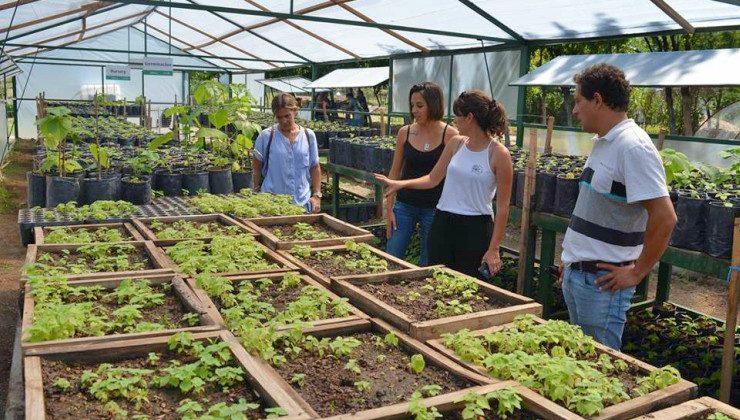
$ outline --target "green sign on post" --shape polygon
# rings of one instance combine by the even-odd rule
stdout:
[[[105,80],[119,80],[130,81],[130,67],[125,65],[111,65],[105,67]]]
[[[143,57],[143,74],[148,75],[158,75],[173,76],[173,62],[171,57]]]

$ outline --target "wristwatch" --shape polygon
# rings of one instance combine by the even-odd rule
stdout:
[[[319,191],[317,192],[312,193],[312,197],[317,197],[321,199],[323,196],[321,192]]]

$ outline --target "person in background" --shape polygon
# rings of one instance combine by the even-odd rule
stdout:
[[[348,100],[348,110],[351,114],[348,113],[348,119],[349,117],[348,125],[358,127],[362,127],[364,120],[364,115],[358,112],[362,112],[362,109],[358,100],[354,96],[351,89],[347,96]]]
[[[435,187],[445,178],[444,185],[431,228],[428,242],[429,264],[444,264],[453,269],[473,277],[484,277],[478,270],[485,264],[492,275],[501,270],[500,244],[504,236],[508,215],[513,173],[512,159],[508,150],[500,141],[507,127],[507,116],[502,104],[493,100],[480,90],[462,92],[453,104],[454,122],[460,133],[448,142],[439,160],[430,173],[419,178],[404,180],[391,180],[377,173],[375,178],[387,185],[387,194],[392,194],[401,188],[416,189],[427,189]],[[494,220],[491,200],[496,196],[497,207]]]
[[[650,272],[666,248],[677,219],[667,191],[665,174],[661,159],[648,134],[627,116],[630,92],[629,83],[620,69],[606,64],[597,64],[576,75],[575,105],[572,113],[580,121],[584,131],[595,133],[593,148],[587,160],[581,179],[579,195],[564,238],[561,260],[566,269],[561,271],[563,292],[571,323],[576,324],[597,341],[614,349],[620,349],[626,314],[636,287]]]
[[[328,106],[329,102],[328,101],[326,92],[320,92],[317,97],[316,109],[314,112],[314,119],[318,121],[328,121]]]
[[[321,173],[318,155],[318,148],[315,134],[312,130],[296,125],[295,118],[299,108],[295,97],[285,93],[273,97],[271,107],[277,124],[262,131],[255,142],[252,163],[253,190],[258,191],[291,195],[295,203],[304,207],[308,212],[317,213],[321,211]]]
[[[448,141],[457,134],[457,130],[442,121],[444,114],[444,96],[440,87],[431,81],[413,85],[409,92],[409,110],[415,121],[411,124],[403,127],[399,130],[392,164],[388,177],[392,179],[413,179],[428,174],[437,163]],[[386,207],[387,226],[386,234],[387,240],[386,251],[399,258],[404,258],[412,235],[418,226],[420,237],[420,265],[425,266],[429,264],[428,251],[428,238],[434,216],[434,212],[442,192],[442,184],[428,190],[402,189],[396,193],[387,194]]]
[[[367,100],[362,89],[358,88],[357,95],[357,99],[361,108],[365,113],[369,112],[369,108]],[[370,127],[370,114],[363,114],[363,125]]]

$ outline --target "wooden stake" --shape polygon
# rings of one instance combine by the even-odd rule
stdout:
[[[380,116],[380,130],[381,136],[384,136],[386,132],[386,120],[384,114],[385,108],[381,107],[379,108]]]
[[[525,172],[525,181],[520,235],[519,246],[518,276],[517,279],[517,293],[523,294],[526,271],[527,251],[527,240],[529,232],[530,224],[531,197],[535,189],[535,175],[537,156],[537,130],[531,127],[529,139],[527,166]]]
[[[544,150],[544,154],[552,154],[552,147],[551,143],[552,139],[554,123],[555,120],[553,116],[549,116],[547,119],[547,128],[545,142]]]
[[[657,148],[659,151],[663,149],[666,135],[667,133],[665,129],[660,129],[659,133],[658,142]]]
[[[730,397],[732,386],[733,376],[735,331],[737,323],[738,304],[740,293],[740,271],[735,270],[731,272],[729,289],[727,315],[726,319],[721,373],[720,392],[720,400],[726,403],[730,403]],[[734,225],[733,247],[732,260],[732,267],[736,267],[740,266],[740,218],[735,218]]]

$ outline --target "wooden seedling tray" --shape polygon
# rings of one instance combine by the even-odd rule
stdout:
[[[262,247],[264,251],[264,258],[268,261],[272,263],[278,264],[278,268],[253,271],[238,271],[234,272],[212,273],[221,276],[260,274],[281,273],[298,270],[299,267],[283,255],[270,249],[259,243],[256,243],[256,246]],[[174,271],[179,272],[180,270],[178,265],[168,256],[163,248],[161,248],[161,253],[164,258],[164,263],[166,267]],[[204,240],[206,243],[208,240]]]
[[[709,414],[717,412],[721,413],[735,420],[740,420],[740,410],[727,404],[710,397],[704,397],[688,401],[681,404],[648,414],[635,418],[635,420],[667,420],[700,419]]]
[[[316,280],[325,287],[329,287],[331,283],[332,279],[341,280],[354,278],[359,275],[334,276],[330,277],[320,272],[316,269],[299,259],[290,254],[289,251],[278,251],[279,254]],[[401,266],[402,270],[413,269],[419,268],[419,267],[389,254],[383,251],[371,246],[370,251],[379,257],[395,263]],[[344,245],[338,245],[334,246],[313,248],[312,252],[325,251],[341,251],[346,249]],[[390,274],[401,270],[390,270],[383,273]]]
[[[147,280],[152,284],[172,283],[172,292],[182,303],[185,308],[190,312],[198,314],[200,321],[200,326],[135,333],[116,334],[101,336],[96,336],[30,343],[26,341],[28,337],[27,330],[33,323],[35,303],[31,293],[31,286],[28,282],[25,287],[22,321],[22,348],[25,354],[32,354],[36,349],[59,346],[65,346],[78,343],[82,344],[113,341],[132,338],[154,337],[168,335],[183,331],[199,332],[216,330],[220,328],[216,319],[212,317],[198,298],[188,287],[180,275],[172,274],[145,275],[133,278],[135,280]],[[108,289],[114,289],[124,280],[132,277],[116,276],[107,279],[91,280],[81,280],[69,282],[68,286],[102,286]]]
[[[423,343],[397,330],[382,320],[373,318],[369,320],[359,320],[342,324],[316,327],[303,333],[319,337],[327,337],[348,336],[359,333],[374,332],[384,335],[391,331],[399,338],[399,346],[410,352],[423,355],[427,366],[433,365],[453,373],[457,376],[479,385],[486,385],[499,382],[491,379],[491,378],[461,367],[436,352]],[[320,417],[305,399],[299,395],[299,402],[304,410],[313,418]],[[262,369],[280,378],[283,384],[287,384],[273,367],[259,358],[258,363]],[[353,414],[351,418],[378,418],[376,417],[364,417],[365,411]]]
[[[169,246],[181,241],[195,239],[200,240],[209,239],[212,237],[194,238],[166,239],[159,239],[156,234],[149,227],[150,223],[155,220],[159,221],[165,224],[173,223],[182,220],[206,223],[215,221],[224,226],[235,226],[245,233],[250,233],[254,235],[255,231],[227,215],[221,214],[208,214],[204,215],[193,215],[173,216],[159,217],[137,218],[131,219],[134,226],[145,236],[147,240],[151,240],[158,246]]]
[[[45,239],[51,230],[56,228],[93,230],[99,228],[122,229],[131,237],[126,240],[135,241],[142,241],[145,239],[131,223],[123,222],[119,223],[86,224],[55,226],[45,226],[47,227],[38,226],[34,227],[34,244],[39,245],[46,244]],[[74,246],[79,244],[70,244]]]
[[[83,280],[91,280],[108,278],[112,276],[131,277],[136,277],[155,274],[165,274],[172,273],[171,262],[163,252],[150,241],[127,241],[107,244],[128,244],[141,249],[146,253],[151,262],[153,268],[142,270],[138,270],[119,272],[102,272],[79,274],[66,274],[69,281]],[[55,252],[65,249],[73,251],[82,246],[92,244],[61,244],[49,245],[29,245],[27,248],[26,258],[23,265],[29,265],[35,263],[38,256],[39,252]],[[25,284],[27,277],[25,274],[21,276],[21,285]]]
[[[460,315],[428,320],[416,320],[387,302],[381,300],[368,291],[363,290],[360,286],[367,283],[397,283],[409,280],[425,279],[432,276],[434,270],[443,267],[441,266],[413,269],[389,273],[371,274],[344,279],[333,278],[331,286],[339,295],[349,298],[353,304],[371,316],[381,318],[418,340],[424,341],[434,338],[438,338],[441,334],[458,331],[465,328],[475,330],[511,322],[517,315],[529,313],[541,316],[542,306],[531,299],[494,286],[479,280],[454,271],[450,269],[444,270],[454,274],[464,276],[473,280],[479,285],[479,294],[505,302],[511,306]]]
[[[66,348],[46,349],[31,356],[24,357],[25,400],[26,420],[42,420],[46,418],[43,382],[41,363],[41,359],[96,363],[113,362],[124,359],[145,356],[150,352],[163,352],[167,350],[168,336],[155,337],[72,345]],[[248,383],[260,396],[267,405],[283,407],[288,413],[287,418],[292,420],[308,418],[300,407],[298,394],[286,385],[282,386],[271,373],[263,370],[251,355],[246,352],[230,334],[224,331],[193,333],[193,338],[197,340],[217,339],[228,342],[236,361],[245,372]]]
[[[219,311],[218,307],[203,289],[196,287],[196,279],[190,278],[186,280],[188,285],[193,291],[211,318],[215,320],[221,326],[226,327],[226,323]],[[305,324],[311,327],[317,327],[325,325],[329,325],[362,319],[368,319],[367,315],[348,303],[346,303],[350,310],[351,314],[345,317],[337,318],[332,318],[307,322]],[[233,283],[238,283],[242,281],[255,281],[259,279],[266,278],[273,280],[275,283],[279,283],[285,273],[274,273],[265,275],[245,275],[223,276]],[[301,275],[303,286],[310,285],[323,289],[326,289],[316,281],[306,275]],[[326,290],[329,295],[332,299],[339,299],[339,297],[330,291]],[[279,330],[290,328],[290,325],[276,329]]]
[[[358,243],[362,242],[366,243],[371,241],[375,238],[373,234],[366,230],[348,223],[324,213],[319,214],[311,214],[292,216],[269,217],[254,219],[243,219],[244,223],[258,233],[262,235],[262,239],[267,246],[275,250],[288,250],[297,245],[307,245],[313,247],[321,247],[328,246],[343,245],[345,241],[350,240]],[[286,240],[280,239],[269,229],[282,225],[293,225],[300,222],[311,224],[317,223],[322,224],[327,228],[339,235],[338,237],[313,240]]]
[[[490,392],[499,390],[506,387],[514,388],[522,399],[521,404],[523,410],[536,415],[540,418],[556,420],[578,420],[583,418],[579,416],[575,416],[569,411],[552,402],[514,381],[506,381],[488,385],[484,385],[423,399],[422,403],[426,408],[436,407],[441,414],[450,411],[460,411],[464,408],[465,402],[455,402],[471,392],[480,395],[484,395]],[[378,420],[382,419],[397,420],[410,418],[408,402],[405,402],[348,415],[342,415],[324,418],[328,420]]]
[[[662,389],[654,391],[646,395],[606,407],[598,416],[592,417],[594,419],[629,419],[659,409],[686,401],[695,395],[698,386],[683,379],[677,383]],[[608,354],[612,358],[624,360],[629,365],[636,366],[644,373],[649,373],[657,368],[625,354],[596,343],[596,352]],[[483,367],[462,361],[453,350],[446,347],[443,343],[443,339],[434,339],[426,342],[433,348],[465,367],[479,373],[487,375],[486,371]],[[505,330],[514,327],[513,323],[499,326],[473,331],[476,336],[488,333]],[[544,323],[548,321],[535,317],[535,322]]]

